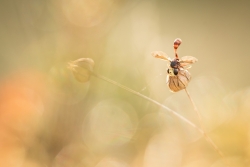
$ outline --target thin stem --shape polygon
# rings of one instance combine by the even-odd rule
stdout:
[[[185,87],[185,89],[186,93],[193,106],[194,109],[197,115],[199,120],[199,124],[200,124],[204,132],[204,130],[203,125],[200,112],[199,113],[198,109],[195,104],[189,93]]]
[[[155,104],[167,110],[167,111],[181,120],[194,128],[204,136],[207,142],[211,144],[218,154],[223,158],[225,158],[224,154],[223,153],[212,140],[207,134],[203,127],[201,116],[201,115],[196,106],[187,89],[185,89],[187,95],[192,104],[195,111],[198,116],[199,121],[201,128],[200,128],[192,122],[175,111],[160,103],[138,92],[110,79],[96,73],[95,73],[88,68],[89,69],[85,69],[85,66],[84,69],[89,71],[92,75],[107,82],[117,86],[133,94],[138,96]],[[93,65],[93,60],[91,59],[83,59],[85,58],[72,62],[74,63],[69,63],[69,65],[68,67],[72,72],[77,73],[76,68],[77,66],[78,68],[77,62],[81,61],[84,62],[84,61],[90,63],[88,64]],[[178,58],[177,49],[180,44],[182,40],[178,39],[179,41],[174,43],[174,50],[176,59],[178,60]],[[163,58],[167,60],[164,56],[160,58]],[[176,43],[179,45],[177,46],[176,47]],[[79,75],[81,74],[76,74]]]
[[[181,120],[194,128],[198,131],[204,136],[208,143],[210,143],[219,155],[223,158],[225,157],[224,155],[217,146],[212,140],[206,133],[205,131],[197,126],[192,122],[175,111],[162,104],[157,101],[150,98],[132,89],[112,80],[101,75],[97,74],[93,72],[92,71],[92,75],[107,82],[117,86],[133,94],[138,96],[155,104],[167,110],[167,111]],[[200,123],[201,123],[201,117],[197,108],[194,102],[186,89],[185,89],[188,96],[193,105],[194,108],[198,115]]]
[[[198,109],[190,95],[188,91],[187,90],[186,88],[185,90],[187,95],[192,104],[195,111],[198,117],[201,128],[204,133],[203,134],[205,138],[214,148],[222,158],[225,158],[225,155],[223,153],[213,141],[207,134],[205,130],[202,122],[201,115]],[[228,164],[228,162],[225,163]]]
[[[202,134],[204,135],[204,131],[198,127],[193,123],[186,118],[181,115],[173,110],[162,104],[142,94],[121,84],[110,79],[98,74],[94,73],[92,73],[93,75],[94,76],[105,81],[117,86],[129,92],[138,96],[155,104],[167,110],[167,111],[175,116],[188,124],[193,127],[197,130]]]
[[[119,83],[105,77],[101,75],[94,73],[92,73],[94,76],[105,81],[117,86],[131,93],[136,95],[149,101],[167,110],[167,111],[183,121],[193,127],[197,130],[202,134],[204,135],[205,134],[203,130],[198,127],[193,123],[189,120],[173,110],[162,104],[142,94]]]

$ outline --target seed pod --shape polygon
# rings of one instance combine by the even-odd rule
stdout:
[[[177,92],[181,90],[186,88],[191,79],[191,75],[187,70],[183,69],[182,69],[180,70],[179,70],[177,75],[168,75],[167,77],[167,81],[166,81],[168,85],[170,90],[173,92]]]
[[[91,74],[91,73],[93,70],[94,65],[94,61],[92,59],[88,58],[82,58],[78,59],[74,61],[68,63],[68,67],[72,72],[76,80],[82,83],[89,81]]]

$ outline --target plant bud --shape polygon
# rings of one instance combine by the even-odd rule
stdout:
[[[94,61],[92,59],[88,58],[82,58],[78,59],[74,61],[68,63],[68,67],[72,72],[76,80],[82,83],[89,81],[91,74],[91,73],[93,70],[94,65]]]

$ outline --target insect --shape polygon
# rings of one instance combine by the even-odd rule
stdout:
[[[191,75],[188,70],[190,67],[191,69],[191,64],[192,64],[198,61],[195,57],[190,56],[186,56],[179,58],[178,53],[177,55],[177,50],[182,41],[180,40],[182,39],[176,38],[174,42],[174,49],[175,57],[176,58],[172,59],[165,54],[164,52],[160,51],[156,51],[152,53],[152,55],[153,57],[161,59],[167,61],[168,63],[167,73],[166,82],[168,85],[169,89],[173,92],[177,92],[181,90],[186,88],[191,79]]]

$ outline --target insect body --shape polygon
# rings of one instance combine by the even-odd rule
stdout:
[[[175,75],[179,74],[178,73],[178,68],[180,65],[179,60],[177,59],[170,61],[170,67],[173,69],[168,69],[167,73],[168,72],[169,73],[173,73]]]
[[[179,42],[179,44],[176,48],[176,45],[174,45],[175,52],[175,56],[177,56],[173,60],[167,56],[164,52],[160,51],[156,51],[152,53],[152,56],[164,60],[168,62],[167,75],[166,82],[172,92],[177,92],[187,87],[189,82],[191,79],[191,75],[188,70],[190,67],[191,69],[191,64],[196,63],[194,62],[198,61],[195,57],[189,56],[185,56],[179,59],[179,58],[176,52],[177,49],[180,44]]]

